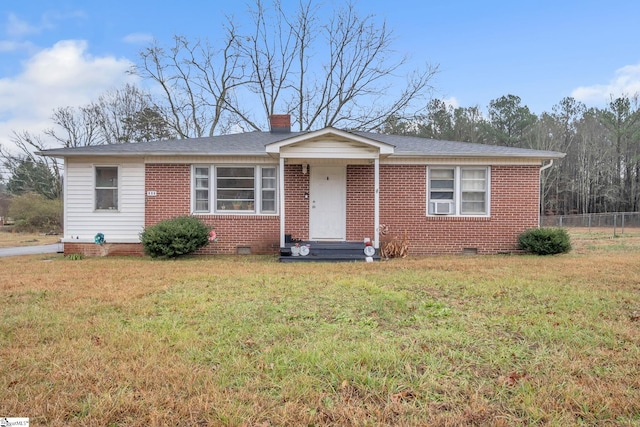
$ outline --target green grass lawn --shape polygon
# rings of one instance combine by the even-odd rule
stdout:
[[[376,263],[340,264],[279,264],[272,257],[206,257],[167,261],[127,258],[65,259],[58,255],[0,259],[0,298],[2,305],[0,328],[0,415],[29,417],[34,425],[197,425],[201,426],[362,425],[640,425],[640,239],[633,236],[610,239],[579,235],[574,253],[560,256],[474,256],[413,258]]]

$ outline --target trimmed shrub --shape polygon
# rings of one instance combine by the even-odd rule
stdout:
[[[182,216],[161,221],[154,225],[145,228],[140,235],[142,243],[145,253],[153,258],[174,258],[192,253],[209,243],[209,236],[210,228],[198,219],[192,216]]]
[[[527,230],[519,235],[518,241],[519,247],[527,252],[539,255],[549,255],[569,252],[571,249],[571,245],[569,236],[565,229],[561,228],[538,228]]]
[[[9,205],[8,214],[15,222],[14,229],[19,232],[43,232],[47,233],[56,232],[60,232],[62,228],[62,215],[63,209],[61,199],[56,199],[52,200],[35,193],[27,193],[22,195],[13,197]]]

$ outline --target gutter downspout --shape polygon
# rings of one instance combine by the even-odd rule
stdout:
[[[554,161],[553,159],[550,159],[548,164],[545,165],[540,168],[540,172],[542,173],[545,170],[549,168],[553,165]]]

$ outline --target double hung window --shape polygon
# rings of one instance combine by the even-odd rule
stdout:
[[[200,212],[209,212],[209,198],[210,192],[209,185],[210,181],[209,176],[210,171],[209,167],[195,167],[195,211]]]
[[[118,210],[118,166],[95,166],[95,210]]]
[[[276,167],[270,166],[195,166],[193,174],[193,201],[194,211],[198,213],[232,213],[275,214],[277,209],[277,178]]]
[[[489,167],[431,167],[428,171],[428,215],[435,215],[485,216],[489,215]]]

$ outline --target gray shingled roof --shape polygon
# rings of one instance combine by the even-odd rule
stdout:
[[[280,142],[293,137],[305,134],[305,132],[277,133],[265,132],[250,132],[209,137],[134,143],[53,149],[41,151],[41,155],[57,157],[96,156],[140,156],[195,155],[235,155],[266,156],[265,148],[269,144]],[[563,153],[552,151],[546,151],[480,144],[429,139],[418,137],[380,134],[367,132],[350,132],[355,135],[394,146],[395,150],[393,156],[466,157],[522,157],[544,159],[551,159],[564,157]]]
[[[354,134],[380,142],[392,145],[396,148],[394,155],[401,156],[472,157],[482,157],[487,156],[496,157],[520,157],[551,158],[563,158],[565,154],[560,152],[528,149],[473,143],[430,139],[412,136],[406,136],[392,135],[364,132],[353,132]]]

